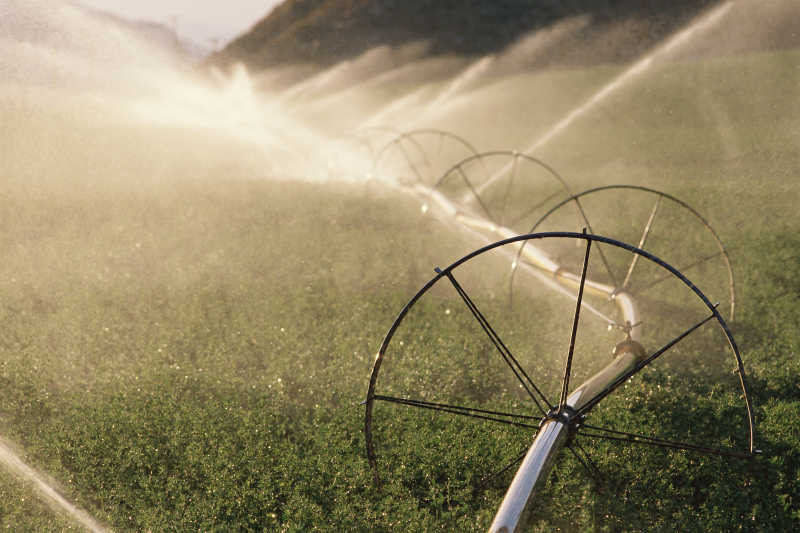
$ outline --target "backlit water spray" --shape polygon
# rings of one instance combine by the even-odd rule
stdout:
[[[698,34],[718,23],[735,3],[731,0],[717,6],[682,30],[672,36],[660,46],[640,59],[603,87],[582,104],[571,111],[542,135],[535,140],[524,150],[524,154],[530,154],[544,145],[572,125],[575,120],[594,108],[613,93],[631,82],[651,67],[656,60],[672,52],[689,41]],[[507,173],[511,166],[506,166],[496,172],[478,188],[478,193],[483,191]]]
[[[426,113],[433,111],[437,111],[451,98],[469,86],[472,82],[485,74],[496,60],[492,54],[481,58],[473,63],[457,77],[427,106]]]
[[[118,180],[144,181],[183,176],[174,172],[189,169],[188,178],[212,168],[247,172],[247,177],[284,177],[315,179],[313,148],[326,140],[291,117],[280,103],[266,101],[255,94],[247,71],[240,65],[229,73],[217,72],[215,78],[188,69],[176,50],[152,45],[131,31],[96,18],[70,4],[38,0],[11,1],[0,6],[0,122],[5,126],[0,142],[1,174],[16,186],[34,191],[39,180],[46,184],[97,180],[97,185]],[[62,494],[50,477],[25,461],[25,453],[5,437],[0,437],[0,467],[23,481],[49,507],[63,513],[89,531],[99,533],[109,531],[99,521]],[[77,385],[81,376],[57,375],[56,386],[68,389]],[[209,138],[214,150],[192,150],[194,141]],[[147,149],[162,145],[168,147],[154,156]]]

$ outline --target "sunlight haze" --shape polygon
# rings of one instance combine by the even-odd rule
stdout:
[[[281,0],[236,0],[228,2],[183,0],[140,0],[133,2],[126,0],[76,0],[76,3],[111,13],[132,20],[144,20],[156,22],[175,27],[178,34],[201,44],[223,45],[251,27],[274,7],[279,4]]]

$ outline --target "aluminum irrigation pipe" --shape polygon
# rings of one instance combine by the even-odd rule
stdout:
[[[423,185],[418,184],[412,187],[394,186],[402,191],[422,199],[428,206],[433,205],[446,217],[459,223],[462,228],[485,237],[485,233],[492,233],[502,240],[514,237],[518,234],[511,229],[494,223],[484,218],[464,213],[458,207],[439,191]],[[531,243],[520,242],[516,246],[521,257],[538,270],[546,274],[545,276],[535,276],[542,282],[561,293],[564,293],[564,286],[577,289],[581,277],[566,270],[553,260],[542,250]],[[597,295],[608,297],[615,302],[623,317],[623,322],[634,325],[630,332],[631,340],[638,341],[641,336],[641,327],[634,301],[629,294],[609,285],[586,279],[585,289]],[[595,309],[585,302],[581,304],[595,314],[600,314]],[[525,263],[519,263],[516,255],[512,256],[515,267],[525,265]],[[602,314],[603,319],[613,325],[614,321]],[[531,267],[528,272],[536,272]]]
[[[490,527],[489,533],[513,533],[524,524],[530,505],[537,491],[545,482],[559,451],[569,443],[582,424],[586,413],[600,401],[642,368],[676,343],[712,318],[716,318],[725,332],[737,361],[737,368],[744,393],[750,428],[750,457],[754,452],[754,422],[742,362],[732,337],[717,310],[685,277],[670,266],[642,251],[622,243],[616,243],[630,251],[646,256],[671,272],[695,292],[712,311],[711,315],[687,330],[665,346],[648,357],[637,341],[642,335],[635,303],[629,294],[611,286],[585,278],[591,241],[613,243],[610,239],[584,234],[587,244],[586,256],[581,276],[565,271],[542,250],[524,239],[534,236],[518,236],[511,229],[463,212],[440,192],[422,185],[410,187],[394,184],[395,188],[426,200],[426,205],[432,204],[445,219],[456,221],[462,229],[485,237],[485,233],[493,233],[503,240],[473,253],[448,268],[446,273],[439,270],[439,276],[447,275],[454,266],[488,249],[493,249],[502,244],[510,244],[517,247],[517,260],[522,256],[529,262],[524,264],[539,280],[564,294],[565,286],[578,288],[576,312],[573,328],[573,339],[581,308],[604,316],[581,300],[584,290],[608,297],[616,303],[628,327],[629,342],[620,343],[611,363],[566,396],[570,370],[569,357],[565,373],[561,403],[546,415],[507,492]],[[368,455],[374,467],[374,453],[371,440],[371,407],[376,397],[374,388],[383,353],[396,327],[411,304],[435,282],[436,277],[410,301],[388,333],[376,359],[367,397],[367,420]],[[734,453],[721,452],[728,455],[738,455]]]
[[[590,399],[635,367],[643,355],[631,350],[624,350],[606,367],[575,390],[566,401],[567,408],[560,410],[558,416],[550,417],[543,423],[522,462],[498,510],[489,533],[512,533],[523,522],[537,489],[544,484],[557,455],[568,441],[578,410]],[[516,267],[520,265],[546,285],[559,292],[577,300],[564,286],[577,287],[611,299],[616,303],[625,322],[636,326],[629,331],[630,339],[637,342],[641,335],[636,307],[630,295],[611,286],[583,278],[565,270],[542,250],[531,243],[520,240],[517,244],[517,256],[510,250],[503,250]],[[465,231],[485,237],[486,233],[494,234],[501,239],[513,238],[518,234],[509,228],[494,223],[484,218],[466,214],[437,189],[418,184],[414,186],[393,185],[405,193],[411,194],[423,200],[429,209],[432,204],[446,219],[455,220]],[[614,324],[613,320],[598,311],[582,300],[579,305],[598,315],[610,324]],[[521,256],[528,263],[518,263]]]
[[[643,358],[641,354],[629,350],[619,354],[611,363],[580,386],[569,397],[566,403],[567,407],[560,415],[553,413],[549,415],[541,426],[518,471],[509,487],[489,529],[489,533],[513,533],[524,522],[531,502],[538,491],[545,483],[556,456],[567,443],[571,431],[580,420],[578,412],[591,399],[609,387],[618,379],[633,370]]]
[[[675,268],[649,253],[625,243],[597,235],[566,232],[551,232],[517,236],[492,243],[472,252],[443,269],[436,268],[437,275],[418,291],[404,307],[385,336],[375,360],[366,399],[365,431],[368,458],[379,483],[372,433],[372,409],[376,400],[384,400],[533,428],[529,423],[515,422],[507,418],[528,419],[529,415],[505,413],[454,405],[437,404],[420,400],[384,396],[375,392],[379,371],[392,338],[406,315],[419,299],[441,280],[446,279],[452,283],[499,352],[544,415],[536,436],[505,496],[489,533],[510,533],[526,522],[526,512],[538,488],[542,486],[558,452],[566,445],[585,463],[578,452],[585,453],[573,437],[582,433],[585,426],[589,431],[585,436],[607,438],[734,457],[747,458],[758,452],[754,447],[755,434],[753,413],[742,360],[732,335],[717,309],[697,287]],[[509,350],[454,277],[452,272],[463,264],[489,251],[523,242],[561,238],[580,239],[586,242],[586,254],[580,278],[570,345],[562,388],[561,401],[548,412],[543,409],[528,385],[542,395]],[[748,452],[740,452],[733,448],[718,449],[584,425],[585,416],[602,400],[650,363],[712,319],[716,319],[726,338],[736,360],[736,370],[740,379],[750,428]],[[614,246],[638,255],[668,271],[700,299],[710,314],[681,333],[648,356],[639,343],[623,341],[617,345],[614,361],[566,396],[569,385],[571,355],[580,312],[583,308],[582,291],[588,287],[586,276],[590,247],[593,242]],[[616,435],[597,435],[598,431]],[[545,405],[551,406],[545,397]]]

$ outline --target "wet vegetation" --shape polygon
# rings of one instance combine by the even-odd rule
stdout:
[[[441,267],[483,244],[422,212],[418,202],[373,184],[268,179],[270,152],[198,127],[122,119],[91,96],[74,103],[56,98],[43,107],[36,93],[2,88],[2,116],[15,126],[0,137],[0,250],[0,434],[14,442],[25,460],[48,474],[61,492],[115,531],[486,531],[511,474],[483,483],[484,475],[516,457],[532,439],[531,429],[502,426],[386,404],[377,405],[380,487],[376,486],[365,456],[362,401],[379,341],[404,303]],[[800,528],[800,317],[800,252],[797,175],[800,104],[788,97],[798,87],[797,50],[662,63],[540,151],[577,189],[616,182],[647,184],[686,200],[708,217],[730,250],[739,287],[736,320],[731,324],[749,375],[757,425],[756,446],[764,452],[751,461],[583,439],[601,474],[595,479],[565,453],[534,507],[532,531],[790,531]],[[742,404],[729,355],[712,332],[630,381],[592,414],[594,424],[746,448]],[[405,343],[382,374],[387,391],[480,402],[537,413],[500,373],[504,370],[452,293],[440,291],[421,304],[397,338]],[[597,68],[521,74],[482,84],[437,117],[480,147],[521,147],[621,70],[607,64]],[[509,312],[506,264],[495,258],[463,277],[514,347],[545,346],[546,356],[531,359],[530,373],[556,384],[567,340],[558,302],[545,289],[534,288],[531,308]],[[70,518],[41,504],[33,487],[4,472],[0,478],[0,526],[17,531],[78,530]],[[693,243],[674,222],[678,249]],[[597,340],[606,354],[617,334]],[[664,312],[663,323],[683,317]]]

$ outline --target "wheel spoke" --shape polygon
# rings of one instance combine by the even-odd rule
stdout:
[[[552,200],[563,193],[562,191],[557,191],[550,195],[542,201],[536,204],[510,222],[511,225],[517,224],[535,212],[540,208],[545,205],[549,204]],[[523,242],[520,247],[521,250],[527,243],[527,242]]]
[[[582,302],[582,307],[587,310],[607,324],[612,326],[616,323],[612,318],[605,314],[586,302]],[[553,272],[539,265],[518,259],[517,262],[517,269],[521,266],[547,274],[553,275]],[[553,289],[574,301],[577,301],[577,295],[566,288],[562,286],[558,286]],[[512,274],[517,270],[513,270],[512,269]]]
[[[626,442],[637,444],[642,444],[667,448],[679,449],[714,455],[728,456],[742,458],[749,458],[753,455],[729,449],[714,448],[638,434],[583,424],[578,433],[581,436]],[[585,432],[584,428],[591,430],[592,433]]]
[[[461,166],[459,166],[458,171],[461,176],[463,181],[471,192],[476,201],[489,219],[494,221],[492,216],[486,205],[485,205],[470,181],[464,172]]]
[[[484,489],[488,484],[490,482],[503,474],[508,471],[516,465],[522,461],[527,453],[527,450],[522,452],[504,467],[498,471],[488,475],[482,478],[479,482],[475,489],[477,491]]]
[[[603,251],[602,247],[598,246],[598,251],[602,261],[614,287],[619,287],[619,285],[607,259]],[[577,197],[572,197],[575,203],[581,217],[586,225],[586,227],[590,233],[595,233],[590,223],[580,202]]]
[[[398,142],[399,149],[403,155],[419,181],[419,183],[424,183],[426,182],[423,176],[420,172],[415,163],[411,158],[402,143],[403,142]]]
[[[443,412],[456,415],[485,420],[521,427],[537,429],[539,425],[535,425],[528,423],[520,422],[514,419],[531,420],[536,420],[533,416],[487,410],[448,404],[437,403],[414,399],[404,398],[382,395],[374,395],[373,399],[407,406]]]
[[[519,163],[518,165],[519,155],[516,153],[514,153],[513,166],[512,164],[511,174],[507,184],[503,201],[503,213],[504,215],[503,224],[508,224],[507,218],[508,208],[508,200],[518,171]]]
[[[723,254],[724,253],[720,251],[700,259],[678,270],[685,273],[685,272],[702,264]],[[641,288],[634,288],[631,292],[641,293],[648,290],[657,285],[667,280],[672,278],[672,276],[668,274],[659,278],[645,286]]]
[[[576,308],[574,316],[571,338],[564,375],[559,408],[559,412],[566,407],[567,396],[576,336],[582,300],[588,265],[592,239],[586,239],[587,242],[577,300]],[[586,234],[585,228],[583,233]]]
[[[587,471],[590,476],[596,478],[599,482],[601,478],[600,470],[592,460],[588,453],[579,443],[577,439],[573,439],[572,443],[567,447],[570,451]]]
[[[483,155],[478,155],[478,160],[483,171],[484,179],[481,185],[477,188],[481,191],[483,190],[483,184],[491,178],[488,167],[487,167],[485,159]]]
[[[679,342],[717,315],[713,313],[692,326],[649,356],[638,363],[630,370],[619,377],[605,389],[592,398],[578,410],[578,414],[585,414],[601,401],[643,368],[649,364]],[[719,304],[718,302],[714,307],[715,309]]]
[[[644,249],[645,245],[655,217],[661,203],[662,197],[659,195],[645,226],[637,248]],[[625,289],[630,281],[634,269],[640,256],[638,254],[634,254],[622,284],[621,288]]]
[[[511,370],[543,415],[547,413],[531,390],[531,388],[537,393],[546,406],[552,405],[528,375],[490,324],[461,286],[455,279],[450,271],[445,274],[471,312]],[[437,267],[436,272],[442,272]]]

